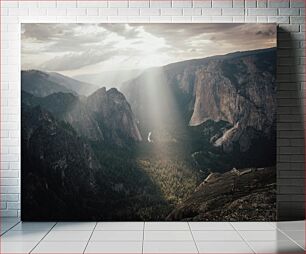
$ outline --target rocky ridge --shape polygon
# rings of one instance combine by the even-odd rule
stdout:
[[[275,168],[252,168],[241,170],[234,169],[223,174],[217,173],[211,173],[196,189],[192,195],[168,215],[167,220],[180,221],[180,220],[197,221],[235,221],[239,220],[244,221],[272,221],[276,219],[276,197]]]
[[[252,140],[258,138],[258,133],[262,137],[269,139],[275,130],[276,113],[276,85],[275,80],[276,48],[259,50],[233,53],[223,56],[219,56],[171,64],[163,67],[150,69],[138,77],[126,83],[123,87],[123,91],[131,105],[136,117],[141,123],[146,121],[145,116],[150,114],[150,110],[143,105],[146,100],[148,87],[153,85],[169,91],[173,95],[176,105],[179,109],[179,113],[189,126],[198,126],[209,120],[217,121],[227,121],[232,127],[226,130],[223,135],[213,140],[212,144],[221,148],[226,152],[232,152],[236,143],[242,152],[247,151],[252,144]],[[163,114],[167,116],[162,120],[167,121],[171,116],[171,107],[163,107]],[[168,100],[160,94],[156,103],[167,105],[163,100]],[[154,73],[160,74],[158,79],[154,78]]]

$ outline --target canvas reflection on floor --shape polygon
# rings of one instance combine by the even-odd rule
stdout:
[[[57,220],[150,221],[219,221],[276,220],[276,85],[275,81],[276,57],[276,26],[271,24],[22,24],[22,69],[21,76],[22,100],[22,220]]]

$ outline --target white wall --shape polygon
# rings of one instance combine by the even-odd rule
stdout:
[[[25,22],[167,22],[203,22],[207,23],[212,22],[222,23],[227,22],[274,22],[280,24],[279,40],[278,77],[279,85],[278,106],[278,200],[279,214],[281,218],[295,218],[303,215],[304,168],[304,143],[303,120],[301,110],[301,100],[303,94],[305,66],[305,44],[304,40],[305,26],[305,7],[304,0],[176,0],[141,0],[119,1],[115,0],[101,1],[15,1],[1,0],[1,7],[1,147],[1,216],[20,216],[20,210],[20,23]]]

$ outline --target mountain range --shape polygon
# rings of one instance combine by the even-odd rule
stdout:
[[[73,79],[78,80],[82,82],[93,84],[94,86],[105,87],[108,89],[111,88],[115,88],[120,89],[122,84],[123,83],[138,76],[142,71],[143,70],[139,70],[136,69],[132,70],[121,70],[107,71],[103,71],[98,73],[88,74],[76,75],[72,77]]]
[[[79,81],[63,75],[53,72],[44,72],[37,70],[28,70],[21,72],[22,90],[39,97],[43,97],[57,92],[70,93],[77,95],[83,95],[87,96],[99,88],[98,87],[88,83]]]
[[[189,209],[192,207],[211,204],[216,196],[207,196],[208,190],[215,189],[215,194],[223,195],[225,190],[216,185],[202,189],[206,177],[213,173],[219,174],[217,182],[227,186],[235,175],[228,173],[231,169],[266,168],[264,171],[254,170],[242,178],[242,183],[261,178],[263,173],[267,179],[267,186],[276,181],[273,169],[275,165],[276,121],[276,86],[275,82],[276,48],[271,48],[179,62],[160,67],[156,67],[128,75],[131,78],[120,85],[120,89],[100,87],[101,83],[93,85],[54,73],[47,73],[35,70],[21,72],[22,102],[22,157],[23,219],[31,219],[35,213],[41,220],[48,219],[64,220],[69,218],[85,220],[91,219],[118,220],[186,220],[212,218],[217,220],[221,218],[246,220],[255,218],[256,214],[248,218],[246,214],[228,213],[228,217],[212,206],[207,210]],[[228,210],[250,191],[273,211],[273,187],[267,189],[253,184],[242,187],[240,195],[229,195],[217,202],[228,205]],[[39,207],[42,202],[45,206],[42,213]],[[60,207],[56,212],[50,207]],[[219,211],[215,217],[213,211]],[[275,216],[272,211],[270,219]]]
[[[248,150],[252,144],[252,140],[263,136],[269,139],[275,131],[276,109],[276,90],[275,81],[276,49],[270,49],[233,53],[223,56],[219,56],[171,64],[160,68],[149,69],[135,79],[129,81],[123,85],[123,91],[131,105],[132,109],[140,123],[142,123],[144,131],[148,131],[152,123],[147,123],[147,116],[152,114],[152,104],[157,103],[161,105],[158,111],[162,111],[161,121],[165,123],[171,132],[181,121],[190,126],[199,126],[209,120],[216,122],[224,121],[230,125],[221,135],[213,136],[211,141],[215,146],[220,147],[225,151],[229,152],[233,151],[235,144],[243,152]],[[148,102],[153,95],[157,101],[150,104]],[[177,108],[175,114],[173,108]]]

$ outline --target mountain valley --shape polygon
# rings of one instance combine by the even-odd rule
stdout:
[[[276,48],[259,50],[233,53],[226,55],[185,61],[148,69],[137,74],[133,73],[132,78],[122,83],[119,89],[102,87],[75,80],[56,73],[47,73],[34,70],[22,71],[22,164],[23,206],[28,207],[24,211],[40,210],[39,205],[47,208],[34,216],[40,220],[50,219],[65,220],[69,219],[80,220],[149,220],[153,221],[174,220],[257,220],[275,219],[276,111],[276,85],[275,76]],[[22,219],[32,218],[31,214],[23,212]],[[256,200],[257,207],[251,205],[251,200]],[[51,210],[47,207],[59,207]]]

